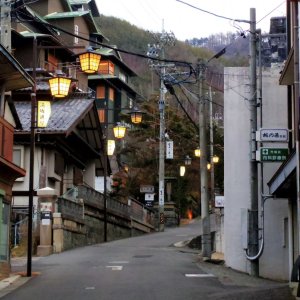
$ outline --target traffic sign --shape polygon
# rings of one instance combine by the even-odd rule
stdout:
[[[259,149],[259,155],[258,160],[262,162],[281,162],[286,160],[288,156],[288,148],[269,148],[263,147]]]
[[[288,142],[289,140],[288,129],[271,129],[261,128],[258,132],[257,130],[256,139],[257,141],[266,142]]]

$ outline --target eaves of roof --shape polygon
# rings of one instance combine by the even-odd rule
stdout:
[[[34,18],[37,18],[39,20],[40,24],[44,26],[51,32],[52,29],[53,32],[57,32],[57,30],[52,28],[50,26],[52,25],[43,18],[43,17],[36,13],[36,12],[26,5],[24,5],[24,9],[26,9],[29,14],[32,14],[30,15]],[[50,31],[49,26],[51,29]]]
[[[93,106],[94,99],[82,98],[67,98],[51,102],[51,115],[46,128],[39,128],[39,133],[52,134],[63,134],[67,136],[74,130],[77,125],[85,116]],[[22,125],[23,130],[19,131],[19,133],[25,133],[30,131],[31,119],[31,105],[30,101],[15,101],[15,106]]]
[[[118,77],[113,75],[103,75],[97,74],[99,75],[89,75],[89,80],[103,80],[107,82],[112,81],[110,82],[114,84],[113,85],[117,86],[132,94],[137,95],[137,92],[129,85]]]
[[[104,57],[109,59],[117,65],[119,66],[131,76],[137,76],[137,74],[126,64],[122,61],[121,57],[117,57],[118,51],[114,49],[105,48],[105,49],[100,48],[95,51],[97,52]]]
[[[32,78],[19,63],[19,62],[15,60],[11,54],[0,44],[0,84],[4,86],[6,91],[16,90],[22,88],[33,86],[34,82]]]

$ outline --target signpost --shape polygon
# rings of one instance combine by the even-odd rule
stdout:
[[[263,162],[282,162],[286,160],[288,155],[288,148],[273,148],[261,147],[257,153],[257,160]]]
[[[288,142],[289,140],[288,129],[271,129],[261,128],[260,130],[256,132],[256,140],[262,142]]]

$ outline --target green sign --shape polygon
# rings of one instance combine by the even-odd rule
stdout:
[[[260,161],[265,162],[281,162],[286,160],[288,156],[288,149],[286,148],[266,148],[262,147],[264,148],[260,148]]]

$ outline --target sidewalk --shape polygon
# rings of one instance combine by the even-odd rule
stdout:
[[[235,288],[233,292],[227,292],[218,294],[214,294],[213,299],[240,300],[254,299],[273,300],[291,300],[300,299],[293,295],[293,291],[288,282],[280,282],[259,277],[250,276],[246,273],[234,270],[226,266],[224,262],[224,257],[222,253],[213,253],[211,259],[207,261],[204,261],[201,255],[201,251],[199,248],[199,240],[195,238],[191,241],[182,241],[173,245],[181,250],[179,251],[194,253],[196,256],[196,263],[201,270],[208,274],[211,274],[219,280],[224,286],[224,290],[226,291],[226,288],[233,287]]]
[[[26,277],[26,270],[27,258],[25,257],[18,257],[14,258],[11,258],[12,274],[11,272],[10,276],[2,280],[0,280],[0,298],[1,298],[12,291],[25,283],[32,278],[30,277]],[[35,261],[40,259],[40,257],[33,257],[32,260]],[[39,275],[35,272],[32,272],[32,276],[34,276]]]

